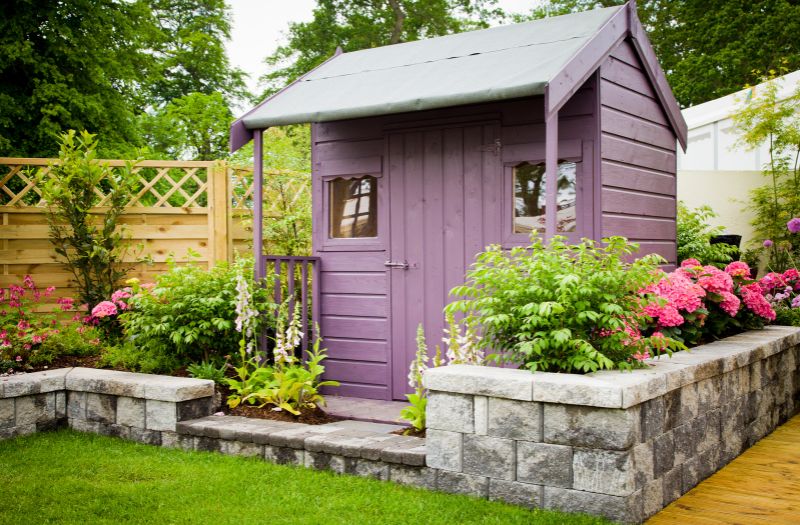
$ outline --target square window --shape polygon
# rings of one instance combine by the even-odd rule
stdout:
[[[513,168],[514,214],[513,233],[522,234],[529,234],[535,231],[543,234],[545,230],[546,216],[546,179],[544,163],[532,164],[524,161]],[[562,233],[574,232],[576,228],[576,197],[577,193],[576,182],[577,164],[574,162],[560,161],[558,165],[557,214],[557,232]]]
[[[328,182],[330,216],[328,237],[334,239],[343,238],[372,238],[377,237],[377,179],[370,175],[357,178],[337,178]]]

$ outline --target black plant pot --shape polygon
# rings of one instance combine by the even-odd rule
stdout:
[[[739,250],[741,242],[742,236],[740,235],[727,234],[725,235],[718,235],[710,237],[710,244],[716,244],[721,243],[728,244],[737,248],[736,252],[732,255],[732,259],[736,261],[740,260],[740,254]]]

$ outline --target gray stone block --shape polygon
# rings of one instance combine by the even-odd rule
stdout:
[[[545,403],[577,405],[582,405],[594,407],[619,408],[623,407],[623,387],[607,378],[603,380],[586,375],[537,372],[534,376],[533,400]]]
[[[98,393],[102,394],[140,398],[145,398],[145,382],[154,376],[146,374],[137,374],[117,371],[78,367],[69,372],[66,377],[65,387],[69,391]]]
[[[313,452],[306,451],[304,458],[304,466],[308,468],[313,468],[317,470],[330,470],[339,473],[344,473],[345,469],[345,463],[344,458],[338,456],[325,453]]]
[[[35,394],[15,398],[16,426],[33,425],[55,419],[55,406],[49,407],[46,394]]]
[[[666,472],[673,468],[675,453],[675,445],[673,433],[669,432],[661,435],[653,440],[653,459],[654,477],[659,478]]]
[[[123,425],[115,424],[99,423],[99,429],[101,434],[106,436],[115,437],[126,440],[131,439],[131,427]]]
[[[438,430],[429,428],[426,432],[426,445],[427,455],[426,462],[428,467],[460,472],[462,467],[463,433]]]
[[[72,418],[68,418],[68,427],[79,432],[99,434],[101,429],[101,423],[92,421],[88,421],[84,419]]]
[[[436,489],[436,470],[431,468],[423,467],[413,467],[393,464],[389,466],[389,479],[393,482],[403,485],[409,485],[432,489]]]
[[[489,478],[484,476],[479,476],[442,470],[437,473],[437,489],[443,492],[476,496],[484,498],[488,496],[488,490]]]
[[[648,441],[662,434],[662,433],[669,428],[665,428],[667,423],[665,401],[663,397],[660,397],[649,400],[641,405],[641,419],[642,417],[641,429],[642,433],[641,438],[642,441]]]
[[[265,460],[274,463],[284,465],[305,465],[305,451],[286,447],[279,447],[267,445],[264,448],[264,456]]]
[[[380,480],[389,480],[389,465],[383,462],[353,458],[345,458],[345,464],[344,473],[364,477]]]
[[[185,450],[190,450],[194,449],[194,436],[182,435],[175,432],[166,431],[162,431],[161,434],[162,447],[169,448],[173,448]]]
[[[543,422],[545,442],[591,448],[600,448],[612,450],[626,450],[640,441],[641,429],[640,407],[625,409],[610,409],[567,405],[545,404]]]
[[[721,399],[722,389],[722,383],[721,376],[714,376],[703,380],[697,383],[699,407],[699,413],[705,413],[714,409],[719,408]]]
[[[155,399],[147,399],[145,404],[146,418],[146,428],[149,430],[163,431],[161,430],[171,431],[175,431],[177,420],[176,404],[174,402],[154,400]]]
[[[667,391],[667,376],[675,371],[676,364],[670,363],[671,367],[656,369],[651,367],[626,371],[612,370],[602,370],[587,375],[587,377],[600,380],[621,389],[621,403],[620,408],[628,408],[654,398],[664,395]],[[536,382],[533,388],[536,392]],[[685,369],[681,369],[682,374]],[[597,406],[593,402],[591,405]]]
[[[210,416],[213,412],[213,397],[201,397],[201,398],[178,402],[177,403],[177,415],[178,421],[190,420]]]
[[[457,432],[474,433],[474,409],[472,396],[438,392],[429,392],[426,410],[426,423],[428,429],[443,430]]]
[[[421,439],[412,437],[405,437],[405,441],[401,442],[394,442],[391,446],[383,448],[380,455],[380,460],[385,462],[396,463],[404,463],[406,457],[412,449],[415,449],[423,445],[420,443],[424,443]],[[360,451],[354,450],[354,455],[358,455]]]
[[[465,365],[450,365],[452,366],[432,368],[426,371],[423,378],[423,382],[426,388],[433,392],[447,392],[532,401],[534,376],[528,371],[502,368]]]
[[[660,478],[648,482],[642,489],[643,509],[643,518],[646,519],[658,513],[664,506],[664,478]]]
[[[94,421],[106,424],[114,424],[116,420],[116,409],[117,397],[113,395],[109,395],[93,393],[88,393],[86,399],[86,419],[89,421]]]
[[[602,516],[615,521],[628,524],[640,523],[642,519],[642,495],[640,491],[628,496],[621,497],[569,489],[545,486],[543,496],[543,508],[559,510],[566,512],[583,513]]]
[[[680,497],[683,493],[682,476],[683,467],[679,465],[662,476],[663,502],[664,506],[668,505],[673,501]]]
[[[126,397],[117,397],[116,423],[126,425],[130,427],[145,428],[145,400],[141,399]]]
[[[698,418],[695,418],[678,427],[673,430],[674,454],[674,464],[680,464],[698,454],[698,449],[702,436],[697,433],[698,426],[697,423]],[[671,465],[667,470],[672,469]]]
[[[213,452],[219,452],[221,448],[221,440],[215,438],[204,436],[194,436],[194,449],[198,451]]]
[[[404,442],[401,436],[386,434],[381,436],[376,435],[365,441],[360,448],[360,457],[371,460],[380,460],[382,450],[397,444]]]
[[[21,374],[0,378],[0,383],[2,383],[2,397],[6,398],[17,397],[64,390],[65,386],[65,377],[72,368],[65,368],[38,372]]]
[[[67,417],[74,419],[86,419],[86,404],[87,392],[79,392],[67,391]]]
[[[573,452],[572,447],[560,445],[526,442],[521,441],[517,443],[516,472],[516,480],[528,483],[554,486],[572,488],[572,472]]]
[[[516,505],[532,508],[541,507],[543,487],[539,485],[535,485],[511,481],[507,481],[490,478],[489,483],[489,499],[502,501]]]
[[[7,399],[0,399],[0,429],[10,428],[15,426],[15,402],[14,398],[9,398]]]
[[[144,444],[159,446],[161,445],[161,432],[156,430],[150,430],[135,428],[130,428],[130,439]]]
[[[671,430],[683,423],[681,416],[682,408],[682,388],[676,388],[663,396],[665,417],[664,430],[665,431]]]
[[[220,440],[220,452],[224,454],[248,457],[263,457],[263,446],[252,443],[224,440]]]
[[[697,417],[699,410],[699,400],[698,387],[697,383],[692,383],[681,388],[680,400],[681,404],[680,413],[680,422],[685,422]]]
[[[720,441],[721,433],[721,409],[716,409],[708,412],[705,416],[705,426],[703,436],[698,448],[701,452],[713,447],[717,447]],[[700,432],[702,429],[698,427],[697,431]]]
[[[498,479],[514,480],[514,467],[515,445],[513,440],[502,438],[466,434],[463,438],[463,448],[462,471],[469,474],[483,475]]]
[[[424,445],[404,450],[403,455],[403,463],[407,465],[414,466],[424,466],[426,461],[427,449]]]
[[[575,448],[573,455],[573,489],[619,496],[627,496],[632,494],[636,491],[635,472],[635,466],[630,452],[625,452]]]
[[[474,412],[474,433],[478,435],[488,435],[488,423],[489,415],[488,410],[489,398],[485,396],[473,396]],[[490,398],[493,399],[500,399],[498,398]]]
[[[534,441],[540,441],[542,437],[542,403],[492,398],[488,398],[488,435],[498,437],[510,438],[519,440]]]
[[[753,392],[760,390],[764,386],[763,377],[763,370],[761,361],[755,361],[750,364],[749,369],[749,381],[750,391]]]
[[[64,419],[67,417],[66,402],[66,397],[67,395],[65,391],[54,392],[55,398],[55,417],[58,419]]]
[[[653,446],[653,442],[649,441],[635,446],[631,451],[632,456],[635,468],[635,479],[636,489],[643,488],[646,484],[655,479],[654,461]]]

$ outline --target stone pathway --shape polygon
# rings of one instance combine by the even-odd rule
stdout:
[[[327,406],[325,408],[326,412],[342,418],[363,421],[396,424],[406,424],[400,420],[400,411],[409,404],[408,403],[399,401],[391,401],[367,399],[330,395],[326,397]]]

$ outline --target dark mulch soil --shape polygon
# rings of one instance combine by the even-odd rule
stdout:
[[[342,419],[331,415],[318,407],[314,409],[303,409],[300,415],[296,416],[286,411],[275,411],[268,407],[259,408],[254,406],[241,405],[233,409],[226,409],[228,414],[253,418],[283,421],[316,425],[336,422]]]
[[[412,427],[404,427],[404,428],[393,431],[392,434],[396,434],[398,435],[415,437],[424,438],[426,437],[426,433],[425,429],[419,431]]]
[[[47,365],[42,365],[25,370],[25,372],[35,372],[62,368],[73,367],[99,368],[100,355],[94,356],[58,356],[54,361]]]

